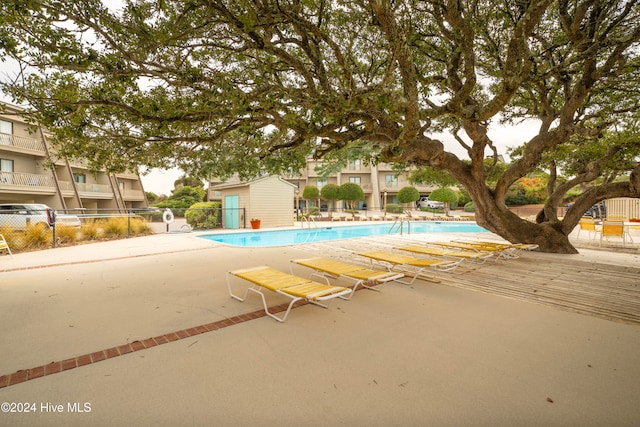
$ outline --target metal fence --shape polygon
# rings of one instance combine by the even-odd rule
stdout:
[[[250,227],[244,208],[230,209],[214,208],[182,209],[138,208],[124,209],[82,209],[52,210],[43,205],[16,204],[15,206],[0,205],[0,232],[6,239],[12,251],[17,252],[35,250],[67,245],[83,241],[124,238],[158,232],[204,230],[222,228],[225,222],[231,222],[231,228],[245,228]]]
[[[43,205],[29,204],[2,204],[0,208],[0,232],[5,238],[12,250],[17,252],[35,250],[59,246],[81,241],[120,238],[143,234],[151,234],[151,229],[148,224],[154,212],[144,209],[116,210],[104,209],[88,210],[84,209],[54,210]]]

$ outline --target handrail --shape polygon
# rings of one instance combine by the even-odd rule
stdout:
[[[396,232],[400,231],[401,236],[403,233],[403,228],[405,221],[407,224],[408,228],[407,233],[411,235],[411,223],[409,219],[410,218],[402,217],[396,217],[395,221],[394,221],[389,230],[388,233],[389,234],[393,233],[396,226],[398,226],[398,229],[394,231]]]
[[[304,222],[308,223],[307,224],[307,228],[310,229],[311,227],[311,223],[313,223],[315,228],[319,227],[318,226],[314,218],[308,215],[302,218],[303,224],[303,228],[304,226]]]

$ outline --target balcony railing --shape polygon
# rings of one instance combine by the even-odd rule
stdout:
[[[8,146],[35,151],[42,153],[46,152],[44,144],[41,140],[20,136],[3,133],[0,133],[0,149],[3,146]]]
[[[144,200],[144,193],[142,190],[126,189],[125,188],[123,196],[126,201],[139,201]]]
[[[35,187],[51,189],[55,188],[55,184],[52,176],[26,173],[6,172],[0,172],[0,186],[12,186]]]
[[[113,194],[110,186],[105,184],[89,183],[76,183],[77,188],[80,193],[106,193]]]

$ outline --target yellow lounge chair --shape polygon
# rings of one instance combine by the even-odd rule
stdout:
[[[536,244],[514,243],[500,242],[482,241],[471,241],[455,240],[458,242],[470,244],[477,244],[489,247],[494,247],[497,249],[513,249],[518,250],[529,251],[537,249],[540,246]]]
[[[312,276],[317,276],[321,277],[329,283],[329,278],[337,279],[344,278],[355,281],[355,284],[352,289],[353,291],[346,300],[351,298],[359,286],[372,290],[379,291],[379,287],[383,284],[392,281],[396,281],[404,277],[404,273],[398,273],[375,270],[331,259],[327,258],[317,257],[316,258],[300,259],[291,260],[291,272],[293,275],[293,265],[298,265],[313,269]]]
[[[401,283],[409,285],[413,284],[417,277],[426,269],[431,269],[435,271],[453,271],[463,260],[452,261],[448,260],[441,260],[423,259],[410,256],[383,251],[372,251],[357,254],[370,259],[372,263],[377,262],[381,264],[390,271],[397,266],[408,267],[416,272],[410,282],[395,280]]]
[[[456,242],[429,242],[429,245],[433,245],[441,247],[449,248],[453,248],[461,250],[465,250],[474,251],[478,253],[491,253],[495,255],[495,258],[517,258],[514,252],[516,252],[511,248],[500,248],[493,246],[484,245],[480,244],[466,243]]]
[[[6,250],[10,256],[11,257],[13,257],[12,253],[8,244],[5,238],[1,233],[0,235],[0,252]]]
[[[348,288],[328,285],[315,282],[308,279],[295,276],[285,273],[267,266],[261,266],[252,268],[229,271],[226,273],[228,290],[231,297],[240,301],[244,301],[249,291],[260,294],[266,314],[280,322],[285,321],[294,303],[301,300],[305,300],[316,305],[327,308],[327,306],[319,302],[339,297],[344,297],[353,291]],[[263,289],[267,289],[291,299],[285,314],[280,318],[269,312]],[[253,284],[245,292],[242,297],[234,294],[231,287],[231,276],[245,280]]]
[[[508,259],[519,258],[518,252],[522,251],[529,251],[537,249],[540,246],[536,244],[529,244],[519,243],[517,244],[487,241],[472,241],[456,240],[455,242],[474,246],[480,249],[480,250],[492,252],[500,257]]]
[[[437,248],[419,245],[411,245],[397,248],[401,250],[426,255],[444,257],[460,258],[483,263],[494,254],[490,253],[486,253],[463,250],[456,250],[441,248]]]

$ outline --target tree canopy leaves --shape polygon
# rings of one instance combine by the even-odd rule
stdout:
[[[181,165],[192,176],[254,176],[261,172],[280,173],[301,169],[308,155],[338,159],[361,152],[368,161],[396,162],[444,170],[465,187],[476,206],[476,221],[507,239],[536,242],[545,250],[574,252],[567,238],[585,208],[608,197],[640,197],[640,141],[636,126],[640,103],[639,80],[640,0],[533,0],[525,2],[508,0],[447,1],[417,0],[261,0],[125,0],[122,10],[110,10],[98,0],[4,0],[0,5],[0,49],[20,62],[25,72],[1,89],[34,108],[34,118],[57,134],[56,145],[64,155],[88,158],[93,166],[121,170],[141,165],[152,167]],[[549,197],[539,224],[528,224],[506,210],[504,201],[512,184],[541,166],[572,175],[567,182],[550,179]],[[518,157],[487,185],[486,157],[497,166],[498,150],[488,131],[490,125],[526,120],[533,120],[539,132],[525,144]],[[562,221],[556,215],[568,187],[592,184]],[[621,165],[614,175],[622,180],[611,180],[612,165]],[[450,138],[435,137],[445,132]]]

